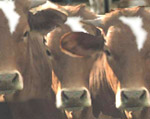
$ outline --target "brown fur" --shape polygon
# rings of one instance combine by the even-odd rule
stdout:
[[[0,12],[0,27],[0,63],[0,72],[7,71],[18,70],[22,76],[23,78],[24,87],[23,90],[15,92],[16,93],[5,95],[5,99],[8,104],[12,114],[13,119],[50,119],[48,118],[55,119],[62,119],[64,118],[63,114],[61,114],[59,110],[56,109],[55,104],[55,97],[52,91],[51,86],[51,69],[48,61],[43,43],[43,37],[40,33],[35,31],[35,29],[33,29],[29,32],[30,29],[27,16],[28,8],[29,3],[26,0],[22,1],[16,0],[16,10],[18,14],[19,12],[20,18],[19,23],[14,33],[10,35],[8,24],[8,22],[5,16],[2,11],[1,9]],[[26,34],[26,32],[27,31],[30,33]]]
[[[146,87],[150,92],[149,83],[149,57],[147,53],[149,54],[149,40],[148,38],[140,52],[139,50],[138,52],[137,46],[135,41],[135,37],[132,32],[130,28],[119,20],[118,21],[119,16],[139,16],[144,19],[143,20],[143,27],[148,33],[147,39],[148,37],[149,39],[149,32],[150,28],[149,23],[150,17],[150,13],[143,8],[135,7],[137,8],[123,9],[119,9],[110,13],[107,14],[101,22],[104,26],[103,29],[106,36],[106,45],[107,49],[111,52],[110,56],[108,56],[104,53],[99,58],[95,64],[91,73],[90,82],[90,84],[94,100],[93,103],[94,110],[96,115],[98,116],[100,110],[101,111],[107,115],[111,115],[115,117],[121,117],[121,113],[115,108],[115,95],[118,89],[123,88],[131,88]],[[133,118],[134,116],[134,111],[133,113]],[[109,35],[107,34],[109,31]],[[143,117],[139,118],[143,119]],[[144,114],[139,114],[142,115]],[[147,119],[149,118],[144,118]]]
[[[46,36],[47,43],[45,44],[48,46],[49,50],[51,53],[50,59],[53,71],[52,75],[53,75],[52,83],[53,85],[52,86],[54,90],[54,91],[56,95],[58,91],[63,88],[75,88],[86,87],[88,90],[88,78],[92,65],[95,60],[95,57],[83,57],[81,58],[77,57],[73,57],[64,53],[64,52],[60,47],[60,43],[63,38],[70,33],[71,33],[71,29],[66,25],[62,25],[61,27],[57,28],[51,32]],[[88,11],[87,11],[83,5],[78,5],[80,6],[67,6],[63,7],[63,11],[66,11],[68,14],[68,16],[80,16],[84,18],[85,19],[92,19],[97,17]],[[68,118],[78,119],[82,118],[94,118],[88,108],[82,111],[84,112],[72,112],[72,115],[69,114],[71,113],[67,113],[68,117],[69,116]],[[89,33],[94,36],[89,36],[94,38],[97,34],[97,30],[94,26],[86,24],[83,25],[88,26],[88,31],[93,31]],[[95,30],[90,30],[93,29]]]

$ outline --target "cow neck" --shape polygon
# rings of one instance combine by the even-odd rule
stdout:
[[[107,89],[108,89],[107,92],[109,96],[109,92],[111,95],[112,91],[110,90],[112,90],[111,86],[109,84],[106,79],[107,77],[106,78],[106,73],[105,69],[106,71],[104,64],[104,59],[105,61],[104,57],[105,59],[104,55],[101,55],[101,57],[100,55],[94,64],[93,67],[91,71],[90,78],[90,84],[91,82],[90,87],[92,92],[95,97],[98,93],[99,95],[99,91],[103,91]]]
[[[103,56],[99,56],[99,57],[95,63],[94,63],[91,74],[90,75],[90,88],[92,93],[92,97],[94,101],[93,105],[97,107],[95,108],[100,108],[98,109],[95,111],[99,114],[99,112],[102,111],[104,115],[105,114],[111,116],[118,117],[116,118],[121,117],[121,115],[120,111],[115,108],[115,95],[113,91],[112,87],[108,81],[107,78],[106,73],[107,73],[104,65],[105,63],[105,54],[101,55]],[[120,113],[120,116],[117,115]],[[99,110],[98,112],[97,110],[98,110]]]
[[[12,113],[12,117],[15,119],[38,119],[36,118],[43,119],[48,119],[54,117],[56,118],[54,119],[66,119],[62,113],[57,109],[56,110],[55,101],[55,96],[51,89],[50,90],[51,83],[50,76],[51,78],[50,68],[48,64],[47,60],[45,57],[44,52],[41,46],[41,45],[37,39],[32,41],[30,38],[29,43],[29,57],[28,62],[26,67],[27,67],[25,79],[25,84],[27,87],[21,93],[22,96],[23,94],[23,98],[29,97],[30,98],[24,101],[15,102],[11,103],[9,101],[9,106]],[[49,69],[49,73],[48,71]]]
[[[40,43],[37,39],[34,40],[30,40],[30,47],[29,45],[30,49],[30,58],[29,62],[30,61],[28,65],[29,65],[29,72],[28,70],[29,75],[29,79],[26,80],[29,82],[25,82],[28,84],[26,85],[30,85],[30,89],[26,89],[29,90],[31,91],[29,92],[34,92],[34,94],[30,94],[38,97],[45,96],[49,95],[50,92],[49,91],[51,86],[51,82],[50,77],[51,77],[50,68],[48,62],[48,60],[45,53],[44,54],[44,49],[42,47]]]

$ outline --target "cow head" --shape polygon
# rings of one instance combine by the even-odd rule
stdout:
[[[99,36],[96,31],[96,29],[97,28],[93,29],[93,35],[89,34],[91,33],[85,33],[81,31],[87,31],[82,28],[79,28],[80,32],[72,32],[71,28],[67,23],[62,26],[49,33],[46,38],[46,45],[48,45],[48,48],[47,53],[49,56],[53,71],[52,76],[52,87],[56,95],[56,104],[57,108],[63,109],[71,111],[79,109],[80,110],[86,107],[92,106],[91,105],[91,99],[90,94],[88,89],[88,85],[89,73],[93,63],[96,59],[96,56],[99,54],[103,47],[104,41],[99,31]],[[75,20],[76,21],[72,23],[78,24],[78,17],[74,17],[74,20],[73,17],[70,21]],[[90,29],[94,27],[94,26],[85,25]],[[70,20],[70,18],[67,19]]]
[[[96,24],[102,28],[104,32],[106,41],[105,46],[103,58],[104,60],[103,64],[105,69],[107,81],[116,95],[116,107],[120,109],[131,111],[143,109],[141,108],[146,107],[150,106],[150,97],[149,93],[150,89],[149,84],[150,79],[149,78],[150,64],[149,66],[150,61],[149,57],[150,51],[149,53],[150,38],[149,40],[150,32],[149,34],[150,26],[149,28],[150,13],[142,8],[137,7],[135,8],[124,9],[114,11],[108,14],[99,20],[93,23]]]
[[[19,0],[13,1],[9,0],[11,1],[0,1],[0,94],[7,94],[16,92],[16,91],[24,89],[24,88],[28,86],[25,84],[26,80],[30,79],[31,78],[27,77],[28,73],[27,73],[29,68],[31,55],[30,54],[30,40],[32,39],[31,35],[37,35],[35,32],[39,33],[40,32],[42,37],[42,35],[42,34],[47,32],[56,26],[59,25],[65,21],[65,15],[56,11],[51,9],[38,12],[35,14],[33,14],[28,11],[31,6],[31,5],[30,1],[23,0],[25,1]]]

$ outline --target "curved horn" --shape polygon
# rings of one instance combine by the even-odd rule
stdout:
[[[46,3],[47,0],[31,0],[30,8],[36,7],[42,4]]]

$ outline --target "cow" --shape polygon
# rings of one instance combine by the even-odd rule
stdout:
[[[97,60],[94,64],[90,74],[90,82],[89,82],[93,103],[92,102],[93,109],[93,113],[97,118],[100,112],[106,115],[110,115],[117,118],[121,118],[126,119],[125,114],[128,118],[145,119],[149,119],[145,116],[149,109],[150,103],[150,97],[149,93],[150,89],[149,85],[150,81],[149,77],[150,77],[149,73],[150,69],[149,60],[149,50],[150,40],[149,38],[150,34],[149,32],[150,28],[149,23],[150,17],[150,13],[143,7],[136,7],[130,8],[120,9],[113,11],[100,18],[92,21],[84,21],[95,25],[101,29],[104,35],[106,41],[105,43],[104,50]]]
[[[76,6],[64,6],[58,7],[62,10],[61,11],[67,14],[67,20],[64,24],[50,32],[45,36],[45,45],[47,49],[48,54],[52,69],[52,88],[55,93],[56,97],[56,107],[61,110],[64,111],[69,119],[92,119],[94,118],[92,114],[90,109],[91,105],[91,96],[89,90],[89,86],[88,82],[90,70],[92,67],[93,62],[97,59],[94,56],[98,54],[101,49],[103,48],[104,42],[103,38],[99,29],[98,29],[92,25],[86,24],[82,24],[82,20],[90,19],[94,19],[97,18],[95,14],[91,13],[90,11],[86,9],[85,5],[78,5]],[[73,52],[79,51],[79,54],[68,53],[65,47],[72,47]],[[72,41],[68,42],[69,39],[75,40],[75,41],[72,46]],[[85,51],[85,47],[88,52],[83,56],[82,55]],[[80,46],[81,43],[81,48]],[[83,44],[83,49],[82,47]]]
[[[4,107],[9,107],[12,117],[12,119],[50,119],[48,118],[55,119],[65,119],[64,115],[56,108],[55,103],[55,96],[51,88],[52,81],[51,78],[51,69],[43,42],[43,36],[48,32],[57,26],[59,26],[66,21],[66,15],[55,10],[51,9],[42,10],[34,14],[28,11],[32,5],[32,1],[28,0],[8,0],[10,1],[4,0],[6,1],[0,1],[0,92],[1,96],[3,96],[7,106],[4,105]],[[4,118],[0,114],[0,118]]]

